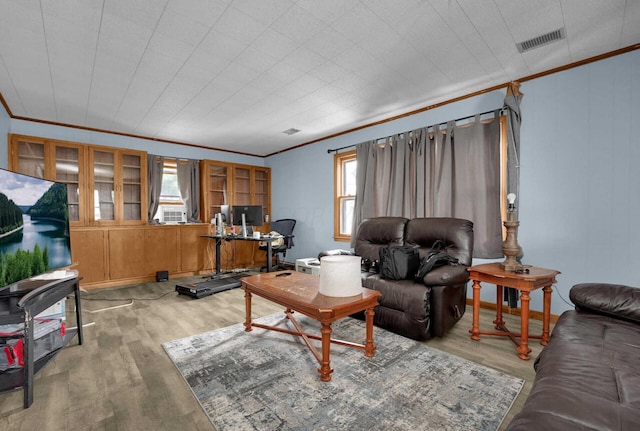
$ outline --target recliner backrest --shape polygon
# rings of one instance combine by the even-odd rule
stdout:
[[[362,221],[358,228],[354,250],[357,256],[374,261],[379,260],[379,250],[383,247],[404,245],[405,237],[405,227],[409,219],[402,217],[375,217],[377,218],[366,219]]]
[[[448,255],[458,259],[459,263],[467,266],[471,265],[472,260],[474,239],[473,228],[473,224],[471,221],[457,218],[446,218],[417,218],[408,221],[405,234],[405,245],[418,246],[421,257],[425,256],[437,240],[443,241]]]

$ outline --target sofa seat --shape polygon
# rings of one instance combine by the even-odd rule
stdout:
[[[535,360],[536,379],[523,409],[509,424],[508,430],[614,430],[618,431],[640,429],[640,324],[610,312],[617,307],[610,304],[601,312],[583,309],[565,311],[554,327],[549,343]],[[595,288],[588,291],[594,295],[601,294],[603,298],[615,290],[614,285],[601,285],[599,292]],[[625,304],[624,296],[617,295],[617,304]],[[572,288],[572,300],[576,300],[577,294]]]

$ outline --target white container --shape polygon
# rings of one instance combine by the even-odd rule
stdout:
[[[327,296],[338,297],[348,297],[358,295],[362,293],[361,269],[361,257],[355,256],[336,255],[322,257],[321,262],[319,289],[319,293]]]

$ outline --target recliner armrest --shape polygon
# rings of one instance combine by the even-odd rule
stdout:
[[[455,285],[467,282],[469,277],[469,273],[466,265],[445,265],[432,270],[425,275],[423,279],[423,283],[428,286],[435,286],[440,285],[444,286],[451,285]]]
[[[581,283],[573,286],[570,291],[570,299],[575,305],[577,310],[588,311],[626,320],[640,324],[640,288],[623,285],[602,283]]]

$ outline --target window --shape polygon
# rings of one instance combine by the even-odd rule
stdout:
[[[183,204],[179,189],[177,175],[177,164],[175,159],[164,159],[162,185],[160,199],[160,204]]]
[[[356,186],[356,150],[334,154],[335,195],[334,210],[334,240],[339,241],[350,241],[352,228],[353,214],[355,204]]]
[[[177,170],[177,163],[176,159],[165,159],[163,163],[163,169],[162,184],[159,205],[154,218],[163,223],[177,223],[186,221],[186,209],[182,200],[178,183]]]

